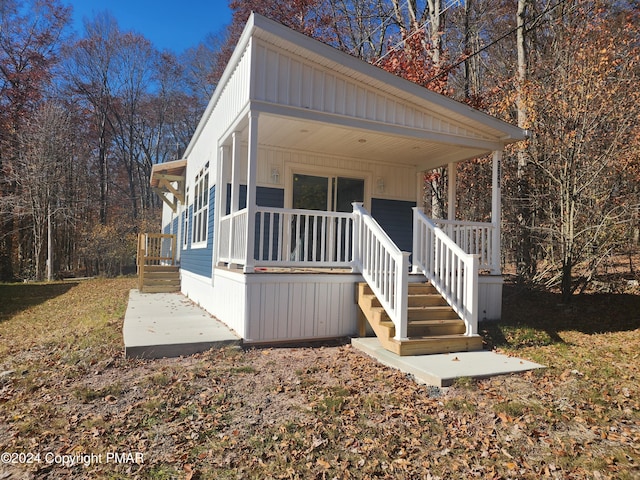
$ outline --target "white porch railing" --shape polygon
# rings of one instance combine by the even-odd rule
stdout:
[[[218,259],[222,262],[243,265],[246,263],[247,219],[247,209],[243,209],[221,218],[219,230]]]
[[[309,267],[352,267],[352,255],[353,217],[351,213],[310,210],[257,207],[256,216],[256,237],[255,266]]]
[[[439,227],[466,253],[479,255],[479,269],[486,270],[491,270],[491,272],[500,272],[500,265],[499,248],[494,248],[494,228],[491,223],[432,219],[432,222]]]
[[[401,251],[360,203],[354,203],[353,213],[349,213],[257,207],[255,216],[254,265],[258,267],[349,267],[361,273],[394,323],[396,340],[407,338],[409,252]],[[413,269],[424,274],[466,324],[466,335],[477,335],[478,307],[478,277],[480,258],[489,268],[491,256],[491,225],[474,222],[457,222],[437,221],[450,231],[455,241],[421,211],[414,207]],[[243,209],[221,218],[219,229],[218,261],[240,265],[247,265],[247,210]],[[462,243],[474,253],[466,253],[457,242]]]
[[[255,237],[253,265],[257,267],[336,267],[351,268],[353,264],[353,215],[350,213],[310,210],[257,207],[255,219]],[[218,261],[246,266],[247,226],[247,210],[243,210],[221,218]]]
[[[408,281],[409,253],[400,251],[395,244],[378,224],[362,206],[362,204],[354,203],[353,217],[355,221],[354,228],[354,261],[357,267],[385,309],[395,326],[395,340],[407,339],[408,291]]]
[[[419,209],[414,207],[414,220],[413,261],[414,269],[420,270],[429,280],[466,324],[466,335],[471,336],[477,334],[478,311],[478,281],[479,255],[465,253],[452,239]]]

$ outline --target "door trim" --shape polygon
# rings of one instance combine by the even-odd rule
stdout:
[[[316,167],[312,165],[295,163],[288,163],[285,167],[285,189],[284,208],[292,209],[293,202],[293,179],[294,173],[298,174],[328,177],[344,177],[364,180],[364,208],[370,211],[372,181],[373,175],[371,171],[363,171],[338,168]]]

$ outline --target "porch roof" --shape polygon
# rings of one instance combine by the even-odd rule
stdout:
[[[422,128],[387,119],[366,118],[258,99],[253,92],[246,110],[260,114],[258,143],[262,145],[303,150],[325,154],[368,159],[415,166],[416,170],[424,170],[481,156],[496,150],[502,150],[505,145],[525,139],[527,134],[524,130],[442,95],[408,81],[257,14],[253,13],[249,19],[234,53],[185,154],[188,157],[227,82],[252,40],[303,59],[332,75],[352,81],[366,89],[413,107],[422,114],[447,125],[448,129]],[[232,128],[246,138],[247,118],[241,120]]]

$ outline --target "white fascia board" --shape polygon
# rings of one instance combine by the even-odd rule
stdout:
[[[252,13],[247,22],[239,40],[209,102],[190,141],[184,154],[184,157],[187,158],[201,134],[218,101],[220,96],[224,90],[224,87],[229,80],[249,44],[252,35],[254,31],[254,22],[256,15]]]
[[[399,97],[406,98],[408,94],[414,97],[410,101],[420,104],[429,103],[440,114],[448,117],[447,111],[463,116],[474,122],[478,122],[491,129],[500,132],[496,135],[505,144],[526,139],[526,134],[524,130],[448,97],[418,85],[359,59],[337,49],[257,14],[253,13],[251,18],[256,29],[264,32],[290,44],[292,53],[302,48],[317,56],[323,57],[325,65],[330,69],[332,63],[359,73],[372,79],[371,85],[380,89],[376,82],[382,83],[387,90],[391,86]],[[479,129],[476,124],[471,129]],[[314,61],[318,62],[317,57]]]

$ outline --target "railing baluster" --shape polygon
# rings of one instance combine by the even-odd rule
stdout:
[[[255,229],[255,235],[258,235],[259,237],[258,260],[262,259],[263,255],[264,243],[264,212],[256,212],[259,223],[258,221],[259,227]]]
[[[461,317],[464,321],[466,326],[466,335],[476,335],[478,314],[477,309],[477,292],[479,260],[485,258],[486,252],[491,244],[485,241],[490,231],[486,224],[475,224],[469,225],[462,222],[435,221],[446,228],[439,228],[420,211],[414,207],[414,225],[418,224],[421,228],[415,228],[419,235],[415,242],[426,252],[426,256],[414,253],[416,264],[414,268],[421,269],[434,286]],[[466,246],[472,248],[475,253],[469,254],[462,249]],[[451,231],[451,236],[447,236],[443,230]]]

